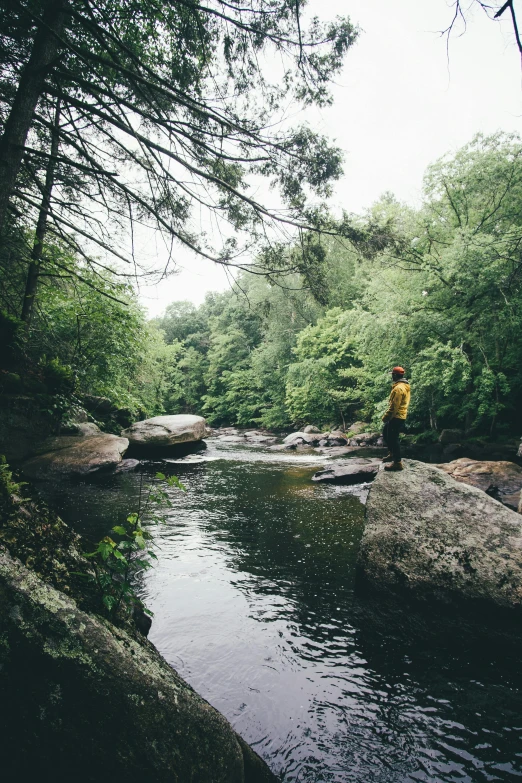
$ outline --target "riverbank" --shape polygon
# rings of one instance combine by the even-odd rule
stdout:
[[[5,464],[2,473],[0,520],[0,610],[3,618],[0,651],[0,730],[9,752],[2,762],[2,775],[7,781],[42,777],[59,781],[70,781],[72,769],[76,781],[142,780],[169,781],[187,780],[229,783],[269,783],[276,780],[267,767],[214,708],[199,696],[163,659],[152,644],[147,641],[131,617],[116,618],[116,625],[108,619],[92,576],[92,567],[82,554],[86,544],[40,500],[21,497],[28,489],[15,482]]]

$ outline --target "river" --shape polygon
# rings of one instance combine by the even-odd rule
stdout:
[[[155,529],[157,565],[143,577],[139,590],[154,615],[150,638],[164,656],[195,689],[225,715],[285,783],[348,783],[420,781],[500,781],[522,779],[522,669],[516,655],[504,653],[500,644],[471,644],[450,634],[417,634],[415,623],[402,625],[394,614],[377,622],[354,588],[357,550],[364,524],[363,488],[312,485],[310,477],[324,462],[320,456],[279,453],[262,448],[209,441],[205,451],[146,467],[179,477],[188,490],[169,489],[172,507],[160,510],[160,521]],[[136,508],[140,474],[124,473],[86,482],[65,482],[40,488],[65,519],[93,540],[100,537],[128,512]]]

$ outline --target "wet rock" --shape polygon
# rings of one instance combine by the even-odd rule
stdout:
[[[383,442],[381,433],[377,432],[364,432],[353,437],[349,438],[348,443],[351,446],[374,445],[382,445]]]
[[[319,446],[323,447],[330,446],[347,445],[347,440],[343,433],[339,431],[319,433],[299,431],[299,432],[292,433],[285,437],[283,441],[284,444],[290,444],[301,445],[305,444],[311,447]]]
[[[522,440],[519,446],[517,451],[517,455],[518,457],[522,458]]]
[[[332,457],[339,457],[353,452],[355,450],[348,446],[326,446],[324,447],[316,447],[318,452],[325,456]]]
[[[515,610],[522,616],[522,520],[520,516],[499,503],[474,486],[456,482],[440,468],[414,461],[405,460],[405,471],[390,473],[379,471],[371,487],[367,504],[367,520],[358,559],[359,573],[374,587],[388,591],[412,590],[416,596],[452,600],[473,599],[475,603]]]
[[[460,443],[465,437],[464,431],[457,429],[443,429],[439,437],[439,442],[442,444],[451,444]]]
[[[283,439],[283,443],[286,444],[294,443],[296,445],[299,443],[306,443],[310,445],[314,445],[314,443],[318,443],[322,436],[321,434],[307,433],[303,431],[299,431],[297,432],[291,433]]]
[[[491,496],[517,511],[518,501],[512,497],[514,493],[520,493],[522,486],[522,468],[513,462],[505,461],[481,461],[468,458],[460,458],[447,463],[438,464],[437,466],[457,481],[474,486],[486,492]]]
[[[163,448],[200,440],[206,435],[206,423],[203,417],[193,415],[183,414],[184,415],[158,416],[135,423],[130,427],[122,431],[122,437],[127,438],[132,446],[146,448]]]
[[[3,619],[0,652],[0,726],[3,744],[10,750],[1,764],[5,780],[51,779],[60,783],[70,782],[72,769],[75,782],[125,780],[130,783],[152,780],[163,783],[170,781],[212,781],[218,783],[276,783],[276,777],[214,708],[194,692],[143,637],[131,634],[79,609],[74,601],[44,582],[5,551],[0,552],[0,611]]]
[[[368,431],[369,424],[365,422],[355,422],[346,428],[346,437],[349,438],[360,434],[364,432]]]
[[[49,478],[56,474],[84,476],[97,472],[116,468],[121,462],[129,444],[128,439],[113,435],[102,433],[95,424],[78,424],[78,433],[74,435],[62,435],[50,438],[37,449],[39,453],[22,464],[22,470],[25,475],[31,478]]]
[[[317,472],[312,476],[312,481],[317,482],[324,482],[342,484],[355,484],[370,481],[374,479],[382,465],[381,460],[350,460],[346,463],[329,466],[328,468]]]
[[[244,437],[247,442],[253,444],[269,444],[274,443],[277,439],[275,435],[257,430],[250,431],[244,431]]]
[[[127,458],[129,459],[123,459],[115,468],[114,472],[116,473],[129,472],[134,470],[140,465],[140,461],[136,459]]]

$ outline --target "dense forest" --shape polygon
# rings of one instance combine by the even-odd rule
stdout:
[[[275,121],[288,101],[324,107],[331,99],[328,86],[359,33],[348,19],[303,22],[290,1],[239,9],[217,2],[215,6],[99,2],[92,3],[6,3],[1,12],[0,59],[2,63],[0,163],[4,183],[0,195],[0,337],[5,347],[0,376],[2,392],[34,395],[63,418],[86,395],[107,396],[133,418],[159,413],[200,412],[212,423],[283,428],[308,423],[343,426],[359,418],[378,424],[388,389],[390,366],[404,364],[414,388],[410,425],[419,438],[432,438],[443,427],[457,425],[472,433],[501,436],[521,427],[522,353],[521,261],[522,141],[514,135],[477,136],[468,146],[432,165],[426,173],[422,204],[415,209],[386,194],[363,215],[332,216],[325,204],[342,170],[341,152],[304,124],[293,128]],[[135,253],[135,231],[158,231],[168,247],[167,272],[175,244],[230,268],[233,281],[230,292],[209,295],[201,307],[174,301],[162,317],[149,322],[137,299],[136,284],[157,272]],[[273,210],[251,196],[252,177],[276,190]],[[265,67],[271,51],[281,56],[281,72]],[[206,212],[203,224],[220,230],[198,232],[196,216]]]
[[[383,251],[369,254],[341,239],[317,237],[325,251],[322,295],[319,301],[298,276],[274,282],[242,274],[232,292],[209,296],[199,309],[187,302],[174,302],[154,325],[162,331],[171,354],[171,373],[164,374],[161,404],[169,411],[202,411],[211,422],[282,427],[305,423],[345,425],[360,417],[378,422],[387,395],[390,368],[397,363],[404,364],[414,387],[412,425],[421,434],[454,424],[490,434],[509,433],[515,424],[519,429],[522,386],[522,274],[521,251],[522,147],[520,139],[499,134],[488,138],[478,137],[456,154],[435,163],[426,173],[423,206],[416,210],[399,203],[388,193],[359,220],[362,228],[380,229],[386,240]]]
[[[390,366],[404,364],[414,388],[411,429],[422,439],[434,437],[442,427],[455,426],[498,437],[520,428],[522,381],[522,141],[516,137],[500,134],[488,138],[479,136],[459,152],[435,163],[426,174],[422,207],[414,210],[387,193],[364,215],[349,219],[366,242],[315,233],[315,267],[312,285],[300,272],[273,273],[269,276],[240,272],[231,290],[209,295],[199,308],[186,301],[171,303],[163,317],[148,322],[131,286],[107,275],[104,291],[92,272],[82,268],[81,278],[42,275],[29,335],[15,314],[21,302],[22,282],[3,279],[4,333],[24,335],[24,348],[41,357],[32,384],[38,391],[43,381],[64,395],[102,394],[137,415],[188,412],[205,414],[210,423],[283,428],[306,423],[342,426],[361,418],[378,423],[388,391]],[[58,244],[47,246],[57,263],[72,269],[78,260]],[[23,383],[13,371],[4,373],[4,385]],[[297,251],[293,243],[278,250],[289,258]]]

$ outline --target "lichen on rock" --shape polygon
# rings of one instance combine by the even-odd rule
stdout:
[[[375,587],[389,591],[406,589],[418,596],[475,600],[487,606],[508,609],[522,615],[522,518],[477,488],[456,482],[444,472],[433,466],[411,460],[405,460],[405,471],[393,473],[379,472],[370,490],[366,510],[367,520],[358,560],[359,571],[366,581]]]

